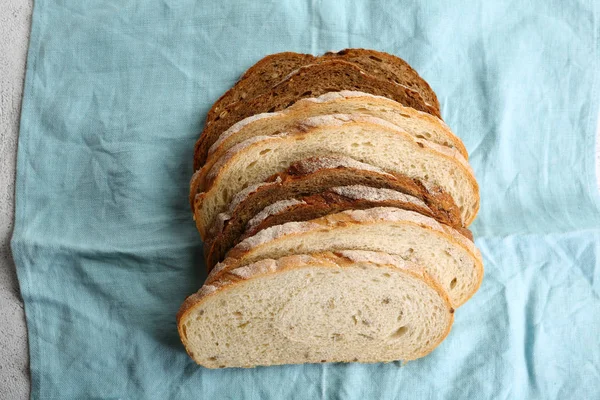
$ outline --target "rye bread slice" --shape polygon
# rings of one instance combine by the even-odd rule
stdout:
[[[244,73],[237,83],[217,100],[209,111],[205,121],[212,121],[228,105],[235,102],[251,98],[266,92],[295,70],[307,64],[316,64],[333,59],[339,59],[357,65],[367,73],[379,78],[390,80],[398,84],[406,86],[419,93],[424,100],[439,111],[439,102],[434,92],[426,81],[404,60],[388,53],[372,50],[356,48],[352,48],[334,52],[328,52],[319,57],[308,54],[285,52],[269,55],[260,60]]]
[[[288,107],[303,98],[319,96],[325,93],[346,90],[358,91],[386,97],[396,101],[405,106],[428,113],[440,118],[440,113],[434,107],[427,105],[418,93],[408,88],[386,80],[380,79],[368,74],[353,64],[338,60],[330,60],[317,64],[313,64],[301,67],[275,86],[269,91],[253,98],[231,104],[221,111],[213,121],[208,121],[195,146],[194,159],[194,167],[197,171],[203,164],[209,149],[222,133],[238,121],[259,113],[279,111]]]
[[[311,157],[295,163],[282,172],[276,173],[260,184],[251,186],[237,194],[230,204],[228,212],[219,214],[216,221],[203,236],[205,241],[204,247],[207,265],[210,269],[216,262],[220,261],[227,251],[245,231],[247,222],[266,207],[278,201],[316,194],[337,186],[358,185],[395,190],[423,201],[437,220],[458,229],[462,228],[460,212],[450,195],[439,189],[431,188],[427,189],[420,181],[398,174],[392,174],[370,165],[345,157]],[[196,213],[195,217],[199,231],[203,232],[200,222],[199,207],[195,207]]]
[[[267,228],[289,222],[297,222],[313,220],[327,215],[349,210],[361,210],[378,207],[393,207],[418,212],[423,215],[439,220],[440,218],[420,199],[391,189],[377,188],[361,185],[334,187],[320,193],[278,201],[266,207],[249,220],[243,229],[238,226],[238,230],[245,230],[241,235],[234,235],[235,228],[224,229],[212,240],[206,240],[204,249],[207,266],[209,270],[218,262],[223,260],[227,251],[245,239]],[[472,241],[472,234],[467,228],[455,227],[457,231]]]

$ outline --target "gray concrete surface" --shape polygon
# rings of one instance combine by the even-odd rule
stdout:
[[[30,385],[29,380],[27,337],[24,312],[14,265],[9,247],[14,215],[14,183],[17,141],[24,74],[31,20],[32,0],[0,0],[0,398],[8,400],[29,398]]]
[[[16,154],[20,112],[26,56],[30,27],[32,0],[0,0],[0,400],[25,399],[29,397],[29,381],[27,335],[22,301],[9,246],[14,216],[14,185]],[[600,139],[597,144],[597,176],[600,187]],[[597,131],[600,135],[600,119]]]

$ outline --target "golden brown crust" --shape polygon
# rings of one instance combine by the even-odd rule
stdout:
[[[203,165],[210,147],[224,131],[237,122],[247,117],[260,113],[278,111],[288,107],[299,99],[318,96],[328,92],[344,90],[356,90],[390,98],[406,106],[440,117],[439,111],[425,102],[417,92],[389,81],[379,79],[365,73],[353,64],[338,60],[330,60],[319,64],[313,64],[301,67],[289,77],[276,85],[269,91],[249,100],[241,101],[231,104],[224,109],[212,121],[208,121],[195,146],[194,159],[194,167],[196,171]]]

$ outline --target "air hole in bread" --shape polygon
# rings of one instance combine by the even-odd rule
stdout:
[[[240,311],[237,311],[232,314],[236,317],[236,318],[241,319],[243,315]]]
[[[383,273],[383,276],[387,278],[390,278],[391,276],[391,274],[389,273]]]
[[[257,161],[255,161],[251,162],[251,163],[247,165],[247,168],[252,168],[255,164],[256,166]]]
[[[187,327],[188,326],[184,325],[182,327],[182,333],[183,337],[187,340]]]
[[[263,155],[268,153],[273,150],[271,149],[266,149],[262,150],[259,154],[259,155]]]
[[[217,360],[217,356],[211,356],[213,357],[209,357],[208,360],[211,361],[215,361]]]
[[[450,289],[454,289],[456,286],[457,282],[457,278],[455,277],[451,280],[450,285]]]
[[[251,321],[247,321],[238,325],[238,328],[245,328],[250,322]]]
[[[313,92],[309,90],[309,91],[304,92],[302,95],[303,97],[306,96],[310,96],[312,93]]]
[[[406,333],[408,330],[409,329],[405,326],[401,326],[390,336],[393,338],[399,338],[406,334]]]
[[[351,146],[355,148],[360,146],[360,144],[358,143],[352,143],[352,145]]]
[[[401,113],[400,112],[400,116],[404,117],[405,118],[411,118],[411,116],[407,114]]]
[[[383,60],[373,55],[370,55],[369,58],[377,62],[382,62]]]

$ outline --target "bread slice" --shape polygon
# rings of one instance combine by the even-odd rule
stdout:
[[[202,165],[202,160],[206,159],[208,150],[221,134],[235,123],[250,116],[261,113],[279,111],[290,106],[297,101],[303,98],[319,96],[328,92],[335,92],[343,90],[354,90],[391,98],[405,106],[440,117],[439,111],[425,103],[418,93],[408,88],[389,81],[376,78],[366,73],[354,65],[338,60],[332,60],[323,63],[304,66],[300,68],[274,87],[269,91],[251,99],[231,104],[221,111],[214,120],[208,121],[196,145],[194,156],[194,168],[199,169]]]
[[[392,207],[416,212],[439,221],[434,212],[420,199],[391,189],[377,188],[361,185],[350,185],[334,187],[320,193],[308,196],[278,201],[266,207],[249,220],[243,234],[237,242],[254,235],[260,231],[269,227],[295,221],[306,221],[347,210],[358,209],[364,209],[380,207]],[[472,233],[466,228],[456,227],[455,230],[473,242]]]
[[[323,190],[313,189],[317,193],[306,196],[293,197],[277,201],[267,206],[249,218],[233,218],[233,223],[226,223],[232,220],[220,213],[215,229],[218,233],[214,235],[209,235],[205,241],[204,252],[207,266],[209,270],[224,258],[226,252],[242,240],[253,235],[266,228],[292,221],[306,221],[342,211],[354,209],[364,209],[378,207],[392,207],[415,211],[438,220],[442,219],[419,198],[391,189],[373,187],[361,185],[351,185],[334,187]],[[460,227],[456,230],[472,241],[472,234],[468,229]],[[234,210],[231,215],[241,216],[245,213],[239,213]],[[251,199],[250,204],[256,204]]]
[[[452,305],[456,308],[463,304],[475,293],[481,282],[483,275],[481,255],[473,243],[455,230],[419,213],[395,208],[379,207],[365,210],[351,210],[329,215],[306,222],[290,222],[265,229],[241,242],[227,253],[227,258],[212,270],[206,282],[210,283],[219,278],[223,272],[246,265],[264,258],[278,258],[285,255],[326,251],[335,251],[343,249],[378,251],[399,255],[424,267],[440,284],[448,294]]]
[[[419,93],[426,103],[439,110],[439,102],[434,92],[425,80],[421,78],[418,74],[410,65],[400,58],[387,53],[364,49],[346,49],[338,52],[329,52],[322,56],[316,57],[309,54],[286,52],[269,55],[260,60],[245,73],[235,85],[216,101],[207,116],[207,121],[212,121],[229,104],[255,97],[267,91],[278,83],[295,70],[307,64],[315,64],[334,59],[339,59],[358,66],[367,73],[379,78],[393,81],[398,84],[406,86]]]
[[[287,364],[336,362],[359,362],[368,363],[415,359],[427,355],[449,334],[453,320],[453,310],[444,291],[418,266],[388,254],[356,251],[341,251],[336,254],[332,253],[287,256],[276,260],[269,259],[229,271],[210,284],[202,287],[199,292],[187,298],[177,316],[179,334],[188,354],[199,364],[209,368],[246,367]]]
[[[359,114],[377,117],[396,125],[415,138],[425,140],[457,150],[464,158],[468,158],[467,152],[461,140],[453,134],[447,125],[439,119],[429,114],[417,111],[409,107],[405,107],[394,101],[380,96],[376,96],[359,92],[343,91],[327,93],[317,98],[302,99],[283,111],[272,113],[265,113],[252,116],[236,123],[221,135],[209,150],[207,159],[204,163],[204,168],[210,168],[219,157],[236,144],[256,136],[270,136],[293,129],[298,122],[309,117],[332,114]]]
[[[255,137],[233,147],[208,171],[202,168],[192,180],[192,192],[204,192],[196,196],[197,208],[197,224],[202,232],[212,224],[218,214],[226,210],[228,204],[236,193],[251,185],[262,182],[271,175],[287,168],[292,164],[307,157],[338,155],[350,158],[419,180],[427,187],[439,187],[451,197],[460,209],[463,226],[467,226],[475,218],[479,205],[478,185],[468,164],[460,154],[447,148],[416,139],[389,123],[377,118],[352,115],[316,116],[303,121],[296,131],[269,137]]]

